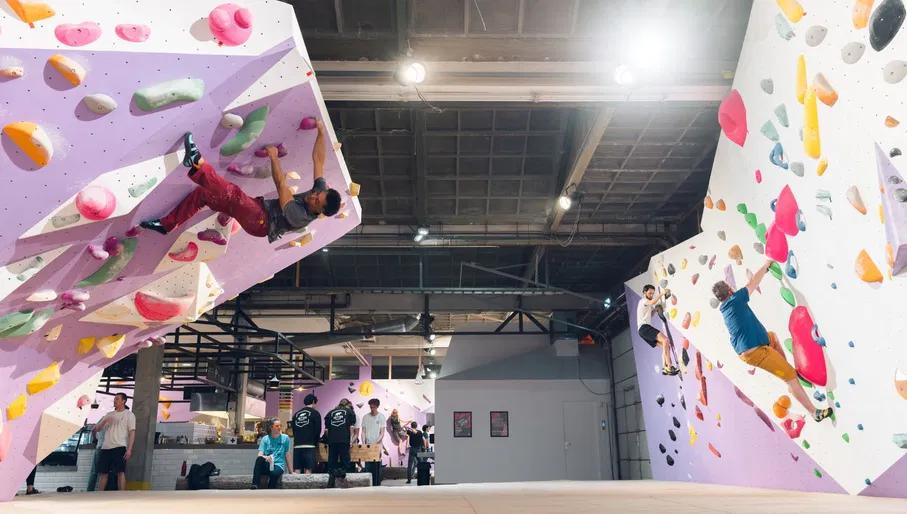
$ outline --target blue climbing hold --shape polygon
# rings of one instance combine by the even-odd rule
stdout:
[[[861,432],[864,428],[862,424],[858,424],[857,426],[858,430],[861,430]]]
[[[818,337],[817,344],[818,344],[822,347],[826,347],[826,339],[825,341],[824,337],[820,337],[819,339]]]
[[[796,221],[798,226],[798,228],[801,232],[806,231],[806,225],[804,220],[803,219],[802,214],[802,210],[798,210],[796,217]]]
[[[871,485],[871,481],[868,477],[867,479],[864,480],[866,481],[864,481],[867,486]]]
[[[852,348],[856,346],[855,345],[853,341],[849,341],[848,344],[848,346]]]
[[[775,212],[776,209],[777,199],[773,199],[770,204],[770,208],[772,212]]]
[[[848,380],[849,384],[854,385],[855,385],[855,380],[853,378],[849,378]]]
[[[835,403],[835,407],[838,408],[840,408],[840,403],[836,401]]]
[[[837,287],[836,283],[831,283],[831,288],[833,289],[837,289]]]
[[[786,170],[790,167],[789,166],[785,158],[783,147],[780,142],[774,145],[770,153],[769,158],[771,163]]]

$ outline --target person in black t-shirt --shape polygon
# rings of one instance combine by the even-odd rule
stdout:
[[[320,413],[316,408],[317,404],[317,397],[309,393],[304,399],[304,407],[295,413],[290,423],[293,430],[294,442],[294,453],[293,460],[295,468],[307,474],[311,474],[315,468],[315,452],[322,429],[322,421]]]
[[[324,419],[326,429],[328,448],[328,457],[329,487],[334,487],[334,481],[336,477],[344,478],[346,471],[350,465],[350,445],[356,420],[352,407],[352,403],[347,399],[342,399],[337,407],[327,413]]]
[[[418,428],[417,422],[413,421],[406,430],[409,443],[409,453],[407,467],[407,484],[411,483],[412,476],[415,472],[418,461],[418,453],[424,450],[425,444],[423,433]]]

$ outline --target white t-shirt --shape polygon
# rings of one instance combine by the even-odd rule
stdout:
[[[104,434],[103,443],[100,449],[110,449],[120,447],[126,447],[128,444],[128,433],[135,430],[136,420],[135,416],[131,410],[125,409],[122,412],[112,411],[105,415],[100,421],[109,420],[109,422],[104,428]]]
[[[637,325],[639,329],[645,324],[651,325],[651,321],[652,315],[655,309],[655,305],[649,304],[647,299],[644,297],[638,302],[637,315]]]
[[[379,412],[373,417],[370,412],[362,416],[361,415],[360,441],[364,444],[371,444],[376,443],[379,439],[383,430],[385,429],[386,422],[386,418],[384,414]]]

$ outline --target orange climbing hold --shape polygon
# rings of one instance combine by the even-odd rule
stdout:
[[[797,23],[806,13],[798,0],[776,0],[779,7],[787,19],[793,23]]]
[[[874,0],[855,0],[852,12],[852,20],[854,28],[858,29],[862,29],[866,27],[870,16]]]
[[[743,257],[742,250],[739,245],[734,244],[729,250],[728,253],[728,257],[732,260],[736,261],[737,265],[741,265]]]
[[[8,4],[19,18],[26,23],[32,28],[34,28],[34,22],[49,18],[55,15],[55,11],[48,5],[42,2],[31,0],[7,0]]]
[[[858,277],[865,282],[870,283],[879,282],[883,282],[883,276],[875,263],[864,248],[858,255],[855,262],[855,270]]]
[[[822,73],[818,73],[814,78],[813,86],[815,87],[817,97],[821,102],[830,107],[834,106],[838,99],[838,95],[827,79]]]
[[[715,207],[720,211],[725,211],[726,209],[726,205],[723,199],[720,199],[716,202]]]
[[[712,209],[714,206],[713,202],[710,196],[708,195],[707,195],[704,200],[704,204],[707,209]]]
[[[773,407],[773,414],[778,418],[786,418],[788,415],[788,410],[791,406],[791,402],[790,398],[786,395],[782,395],[774,402]]]
[[[899,125],[899,121],[891,116],[886,116],[885,121],[885,125],[890,128],[893,128],[898,126]]]

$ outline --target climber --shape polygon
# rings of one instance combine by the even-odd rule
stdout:
[[[663,375],[676,375],[680,372],[677,367],[671,365],[670,352],[670,342],[666,335],[657,329],[652,324],[652,314],[663,298],[666,299],[670,296],[670,291],[666,289],[664,292],[656,297],[656,288],[650,284],[646,284],[643,289],[643,294],[644,298],[640,299],[637,309],[637,315],[638,335],[654,349],[657,345],[661,347],[663,365],[662,372]]]
[[[333,216],[340,210],[341,196],[336,190],[327,188],[323,173],[325,157],[325,130],[322,122],[318,120],[317,127],[318,132],[312,154],[314,166],[314,183],[311,190],[294,195],[287,183],[279,161],[277,148],[273,146],[266,147],[271,166],[272,176],[278,195],[276,199],[253,198],[244,193],[240,188],[217,174],[212,165],[202,158],[191,133],[185,133],[183,140],[185,151],[183,165],[190,169],[188,177],[199,186],[185,198],[167,215],[162,218],[141,222],[142,227],[166,235],[205,207],[234,218],[246,232],[255,237],[268,237],[269,242],[277,241],[284,233],[301,230],[320,215]],[[217,243],[226,244],[225,240]]]
[[[720,309],[731,338],[731,343],[735,351],[745,363],[762,369],[778,377],[786,383],[790,392],[807,411],[813,413],[813,419],[818,422],[832,415],[832,408],[816,408],[798,380],[797,372],[787,361],[784,353],[776,337],[767,331],[748,305],[750,296],[758,287],[773,261],[769,259],[753,276],[744,288],[735,292],[724,280],[714,284],[712,292],[721,303]]]

